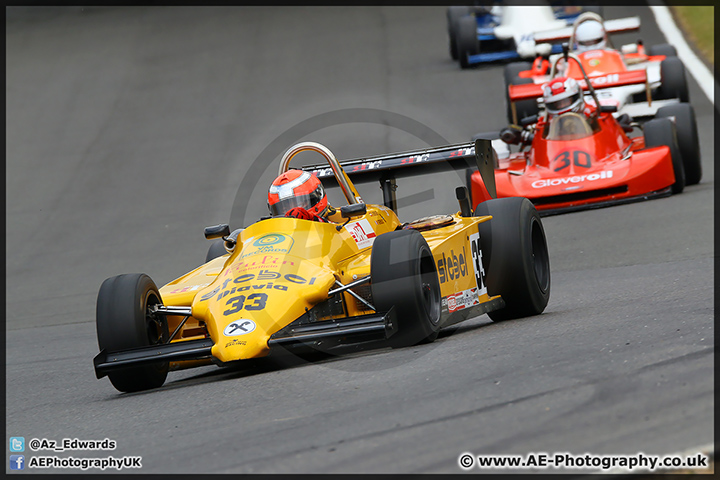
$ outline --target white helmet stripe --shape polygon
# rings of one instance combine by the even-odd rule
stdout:
[[[285,184],[281,185],[271,185],[268,193],[274,194],[278,194],[281,201],[282,200],[294,196],[294,189],[310,179],[311,174],[307,172],[302,172],[300,176],[293,180]]]

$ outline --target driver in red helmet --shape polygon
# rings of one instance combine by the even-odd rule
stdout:
[[[270,186],[268,194],[268,205],[271,215],[291,217],[322,222],[329,222],[326,217],[334,212],[334,208],[329,205],[323,185],[317,177],[307,172],[300,170],[289,170],[276,178]]]

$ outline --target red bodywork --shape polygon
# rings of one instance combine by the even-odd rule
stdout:
[[[629,138],[610,112],[601,112],[591,133],[544,137],[545,129],[551,127],[542,117],[536,125],[534,137],[530,147],[499,161],[495,176],[498,197],[522,196],[530,199],[539,211],[549,213],[622,203],[668,194],[675,180],[670,149],[666,146],[645,148],[644,137]],[[484,193],[479,173],[475,171],[471,177],[471,189],[474,209]],[[572,115],[581,116],[576,114],[564,114],[557,119]],[[520,85],[517,87],[531,87],[535,85]]]
[[[626,65],[650,62],[659,62],[665,59],[665,55],[650,56],[646,54],[643,46],[638,44],[638,51],[634,53],[623,54],[616,50],[607,49],[593,50],[575,54],[581,62],[584,70],[589,77],[605,76],[610,74],[630,71]],[[550,73],[550,61],[539,56],[534,62],[531,69],[519,72],[518,76],[524,78],[531,78],[536,82],[543,82]],[[568,69],[564,75],[579,80],[584,79],[581,70],[574,62],[570,62]]]

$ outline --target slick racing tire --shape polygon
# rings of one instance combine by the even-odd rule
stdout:
[[[666,44],[660,44],[648,46],[647,53],[650,56],[654,56],[663,55],[667,57],[676,57],[677,55],[676,49],[673,45],[665,43]]]
[[[477,22],[475,16],[469,15],[459,19],[458,23],[458,27],[456,40],[460,65],[464,69],[471,67],[473,65],[468,62],[468,56],[480,54],[480,43],[477,38]]]
[[[660,87],[656,90],[655,99],[659,100],[672,99],[677,98],[683,103],[689,102],[689,93],[684,64],[678,57],[669,57],[661,62],[660,67],[661,83]]]
[[[164,318],[155,319],[149,311],[150,306],[162,304],[162,299],[154,282],[146,274],[125,274],[109,278],[103,282],[98,293],[96,315],[96,324],[99,348],[109,353],[151,345],[164,343],[169,339],[168,326]],[[138,366],[111,372],[107,375],[114,387],[121,392],[132,392],[156,388],[162,386],[167,376],[169,365],[168,361],[160,363]]]
[[[518,76],[521,71],[530,70],[533,65],[529,62],[514,62],[505,66],[504,73],[505,98],[506,102],[508,123],[513,123],[512,116],[512,112],[508,89],[510,85],[517,84],[513,82],[517,79],[521,79]],[[521,83],[532,83],[532,80],[523,78]],[[518,107],[522,104],[524,105],[527,101],[517,102],[515,107]],[[536,101],[532,100],[533,104],[537,105]],[[521,117],[518,115],[518,122]],[[520,111],[519,107],[518,112]]]
[[[645,146],[647,148],[655,147],[664,145],[669,147],[672,159],[673,170],[675,175],[675,182],[672,186],[672,193],[677,194],[683,191],[685,184],[685,175],[682,154],[678,142],[675,124],[669,118],[656,118],[645,123],[643,127]]]
[[[378,311],[388,311],[393,306],[397,315],[398,331],[388,339],[393,348],[409,346],[424,342],[432,342],[437,336],[440,328],[441,302],[440,286],[435,262],[431,251],[424,237],[416,230],[409,229],[389,232],[377,237],[373,243],[371,255],[371,291],[374,304]]]
[[[228,253],[225,248],[223,239],[217,239],[211,244],[206,255],[205,263],[215,259]]]
[[[537,101],[533,99],[516,101],[515,103],[517,115],[517,121],[519,125],[522,119],[536,115],[539,115],[539,109]],[[529,84],[533,83],[533,80],[529,78],[516,77],[511,82],[512,85],[516,85]],[[513,123],[512,118],[512,112],[508,96],[507,102],[508,114],[508,119],[510,123]]]
[[[489,296],[500,295],[506,303],[504,308],[487,313],[494,322],[536,315],[542,313],[547,305],[550,293],[550,265],[545,232],[539,215],[533,204],[528,199],[521,197],[509,197],[485,201],[478,205],[473,216],[483,216],[492,215],[493,219],[479,224],[480,241],[482,254],[482,262],[484,273]]]
[[[466,6],[450,6],[447,10],[448,35],[449,35],[450,53],[452,60],[458,60],[459,58],[458,54],[457,39],[458,23],[461,18],[471,14],[470,7]]]
[[[678,144],[682,156],[685,175],[685,185],[694,185],[700,182],[702,175],[702,167],[700,157],[700,150],[696,119],[693,107],[688,103],[680,103],[659,108],[656,114],[656,118],[674,117]]]

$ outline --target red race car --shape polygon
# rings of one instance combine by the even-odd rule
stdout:
[[[589,92],[588,102],[582,102],[582,110],[548,114],[549,100],[545,101],[546,112],[540,116],[535,115],[521,120],[521,126],[511,125],[495,135],[493,145],[497,154],[495,169],[497,197],[523,196],[531,200],[541,214],[550,214],[642,200],[682,192],[685,185],[699,182],[701,173],[697,132],[693,108],[685,102],[666,106],[658,110],[656,117],[640,126],[626,114],[615,119],[616,106],[600,104],[595,90],[637,82],[637,76],[645,76],[644,71],[625,72],[598,83],[596,77],[589,79],[577,57],[566,52],[565,62],[575,61],[584,78],[580,83],[570,79],[577,89],[575,100],[582,100],[584,91]],[[543,97],[545,86],[537,84],[511,85],[508,91],[512,102]],[[479,173],[472,172],[468,181],[473,200],[484,194]],[[548,88],[568,79],[556,77],[557,58],[550,71],[552,80],[546,87],[545,96]],[[513,153],[508,145],[517,145],[520,149]],[[630,137],[632,131],[641,131],[641,135]],[[488,138],[481,133],[475,138]]]
[[[684,65],[676,55],[676,49],[670,44],[652,45],[646,49],[640,40],[635,44],[623,45],[620,50],[614,49],[609,37],[609,33],[625,32],[639,29],[640,23],[638,18],[634,17],[605,21],[597,14],[586,12],[579,16],[572,27],[547,33],[547,38],[553,41],[569,39],[570,52],[576,54],[588,76],[602,81],[615,78],[628,72],[645,73],[634,77],[634,83],[626,82],[621,86],[604,89],[598,93],[600,105],[617,105],[619,114],[626,113],[634,118],[653,117],[661,107],[690,100]],[[506,89],[511,85],[534,83],[543,84],[550,80],[550,65],[558,56],[538,56],[533,63],[519,62],[507,65],[504,74]],[[516,104],[517,116],[521,117],[536,114],[538,110],[537,102],[533,99]],[[566,65],[561,61],[557,68],[563,75],[583,80],[583,72],[573,63]],[[508,107],[508,120],[514,123],[509,98],[506,98]]]

